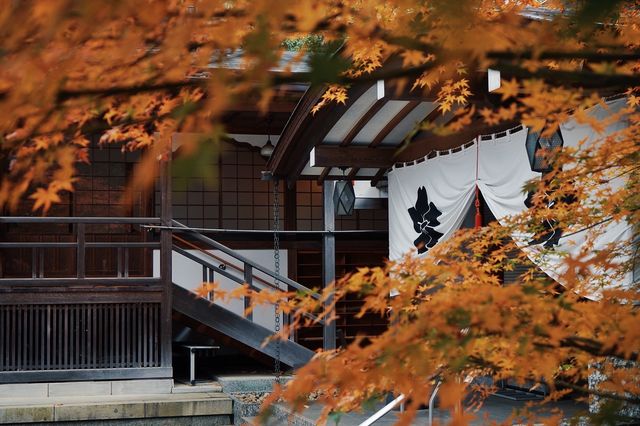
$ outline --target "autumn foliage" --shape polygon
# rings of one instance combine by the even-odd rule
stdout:
[[[380,269],[362,269],[322,293],[336,292],[336,300],[355,292],[366,300],[362,310],[390,316],[392,327],[381,336],[317,356],[297,373],[297,379],[277,394],[300,409],[311,392],[318,393],[328,413],[356,409],[388,392],[405,394],[411,399],[401,421],[405,425],[431,392],[436,378],[443,381],[441,406],[451,408],[455,424],[467,423],[473,413],[453,409],[474,389],[478,404],[491,387],[481,389],[471,378],[515,379],[523,383],[546,383],[552,390],[549,400],[573,391],[584,396],[594,392],[610,401],[639,403],[640,371],[637,363],[621,369],[603,362],[606,379],[596,390],[585,387],[591,366],[608,358],[639,361],[638,287],[610,290],[608,285],[635,267],[635,244],[613,245],[593,255],[587,242],[580,256],[567,258],[562,288],[530,266],[517,285],[502,286],[498,277],[502,271],[529,264],[510,237],[517,230],[535,231],[541,220],[552,218],[567,230],[590,229],[595,237],[601,223],[613,220],[640,223],[638,141],[640,137],[640,22],[637,2],[621,1],[370,0],[221,1],[135,0],[104,2],[81,0],[0,1],[0,206],[12,209],[23,197],[33,200],[33,210],[45,213],[64,191],[74,191],[76,163],[87,162],[88,135],[101,134],[100,144],[118,144],[123,151],[142,149],[146,153],[130,186],[149,186],[168,152],[167,136],[176,131],[194,131],[224,138],[221,114],[241,99],[254,99],[265,111],[281,83],[303,81],[327,88],[315,109],[346,101],[347,87],[360,81],[395,79],[400,87],[439,102],[440,111],[455,117],[445,125],[424,124],[434,134],[452,134],[479,123],[492,126],[519,122],[548,136],[571,117],[601,132],[608,124],[591,118],[586,111],[612,95],[624,96],[626,105],[609,120],[626,120],[628,126],[583,150],[558,153],[554,170],[532,189],[534,207],[505,226],[492,225],[479,230],[461,232],[430,251],[427,259],[409,257]],[[293,315],[293,327],[310,321],[305,312],[331,317],[320,301],[297,294],[254,294],[255,302],[282,300],[283,309]],[[295,60],[305,60],[311,69],[293,74],[288,66],[278,68],[291,40],[297,40]],[[497,94],[487,94],[482,78],[488,68],[500,70],[504,79]],[[242,48],[242,67],[228,67],[227,53]],[[624,175],[627,183],[618,189],[605,186],[603,182]],[[583,298],[598,282],[601,297],[596,302]],[[543,194],[553,192],[552,207]],[[401,294],[390,299],[392,288]]]

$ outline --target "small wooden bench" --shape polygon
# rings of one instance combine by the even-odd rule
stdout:
[[[195,386],[196,382],[195,378],[196,358],[196,351],[201,350],[211,350],[216,351],[214,350],[220,349],[220,346],[206,345],[181,345],[185,348],[189,350],[190,360],[190,382],[191,386]]]

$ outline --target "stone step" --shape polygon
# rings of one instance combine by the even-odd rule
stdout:
[[[0,384],[0,402],[7,398],[17,398],[21,397],[30,398],[65,397],[105,396],[118,395],[170,394],[174,385],[173,379],[142,379],[140,380],[118,380],[96,381],[74,381],[64,382]]]
[[[222,393],[222,386],[218,382],[212,381],[210,382],[205,382],[201,383],[197,381],[195,385],[191,385],[186,383],[176,383],[172,389],[172,393],[176,394],[193,393]]]
[[[125,396],[119,395],[96,397],[20,398],[3,398],[0,402],[0,423],[21,423],[82,421],[83,425],[90,421],[147,419],[140,424],[149,424],[158,423],[151,419],[162,419],[201,416],[213,419],[206,424],[230,424],[233,411],[231,398],[221,393],[216,393],[188,393]],[[180,420],[168,423],[181,424]]]

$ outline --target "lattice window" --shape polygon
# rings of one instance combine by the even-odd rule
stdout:
[[[322,185],[316,181],[298,181],[296,184],[296,225],[298,230],[311,230],[318,231],[323,229],[323,202]],[[336,216],[335,221],[336,230],[388,230],[388,211],[386,207],[379,209],[354,210],[353,216]]]
[[[229,143],[220,143],[220,153],[210,165],[211,169],[207,171],[213,178],[200,175],[180,176],[173,176],[172,189],[173,218],[192,227],[263,230],[271,229],[273,194],[273,183],[261,180],[261,171],[265,170],[266,163],[258,152],[247,147]],[[284,190],[280,188],[281,220],[284,220]],[[156,215],[160,216],[160,194],[157,186],[156,191]]]

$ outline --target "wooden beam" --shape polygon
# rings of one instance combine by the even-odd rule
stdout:
[[[428,122],[432,123],[442,115],[440,111],[437,106],[431,111],[427,115],[423,120],[423,122]]]
[[[328,175],[331,167],[348,168],[374,168],[387,169],[397,163],[412,161],[423,157],[436,150],[446,150],[461,147],[480,134],[499,132],[514,127],[516,123],[508,123],[500,126],[480,127],[473,125],[457,133],[445,136],[430,135],[414,141],[403,147],[379,147],[375,148],[358,146],[349,146],[343,147],[335,145],[320,145],[315,148],[315,167],[326,167],[318,179],[321,183]],[[347,179],[352,179],[358,171],[353,169]]]
[[[344,104],[329,104],[319,110],[315,115],[311,115],[311,110],[319,101],[326,88],[322,87],[313,87],[309,89],[292,115],[283,131],[275,150],[266,167],[276,176],[285,177],[290,180],[296,180],[308,162],[308,156],[311,149],[320,143],[333,126],[352,104],[370,88],[372,84],[358,84],[348,89],[348,101]]]
[[[367,147],[352,146],[344,147],[324,145],[320,145],[315,148],[315,161],[314,166],[323,167],[356,167],[360,168],[373,167],[387,167],[394,162],[394,157],[396,152],[396,148],[378,148],[374,149]]]
[[[347,176],[347,180],[353,180],[356,176],[358,172],[361,169],[358,167],[352,167],[348,175]]]
[[[370,144],[369,147],[374,147],[378,146],[391,131],[412,111],[420,104],[420,101],[412,100],[396,114],[378,134]]]
[[[496,126],[487,126],[476,122],[467,126],[461,131],[445,136],[430,135],[412,141],[406,147],[399,151],[397,156],[393,159],[392,163],[413,161],[427,155],[431,152],[437,150],[445,150],[460,147],[466,144],[479,135],[488,134],[504,131],[516,126],[520,123],[514,122],[503,123]]]
[[[385,174],[388,169],[386,168],[383,168],[379,169],[375,176],[371,179],[371,186],[374,187],[382,180]]]
[[[318,177],[317,182],[321,184],[322,184],[328,175],[331,170],[332,167],[325,167],[321,173]]]
[[[346,146],[350,144],[357,135],[375,115],[387,102],[387,99],[383,98],[376,101],[372,106],[360,119],[351,129],[339,146]]]

